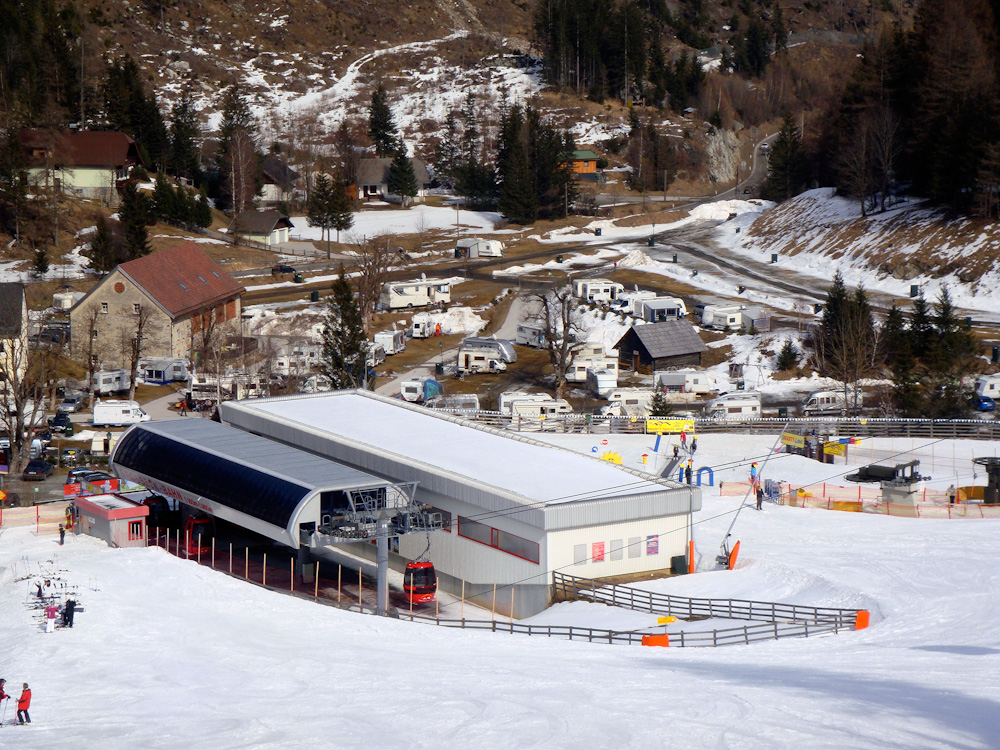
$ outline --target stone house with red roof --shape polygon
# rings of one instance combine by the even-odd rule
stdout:
[[[70,310],[73,355],[84,357],[89,350],[88,339],[93,339],[93,355],[97,369],[129,367],[128,344],[135,335],[139,314],[144,313],[148,320],[143,357],[197,359],[198,350],[204,348],[209,338],[219,339],[227,334],[239,332],[243,287],[193,243],[189,242],[120,264]]]
[[[141,165],[141,157],[136,142],[127,134],[117,131],[66,131],[58,132],[28,129],[20,132],[20,144],[28,170],[29,185],[34,188],[56,187],[79,197],[100,199],[109,203],[113,203],[118,189],[131,178],[135,168]]]

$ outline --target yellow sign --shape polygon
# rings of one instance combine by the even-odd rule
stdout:
[[[780,439],[782,444],[797,448],[804,448],[805,444],[805,437],[801,435],[797,435],[789,432],[783,432]]]
[[[842,456],[846,455],[846,444],[839,443],[828,443],[824,444],[824,453],[830,455],[835,455]]]
[[[676,622],[678,618],[674,616],[667,616],[663,617],[659,617],[657,620],[657,624],[670,624]]]
[[[693,432],[695,427],[693,420],[677,419],[646,419],[646,429],[647,433],[670,433]]]

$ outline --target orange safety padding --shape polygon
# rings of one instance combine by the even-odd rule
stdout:
[[[689,544],[688,574],[693,574],[695,571],[695,545],[692,539],[691,541],[690,539]]]
[[[859,610],[856,615],[855,630],[865,629],[869,626],[870,612],[865,610]]]
[[[729,556],[728,565],[728,569],[731,570],[735,567],[740,547],[740,541],[737,541],[734,546]]]
[[[648,646],[669,647],[669,635],[665,633],[664,634],[648,635],[643,635],[640,643],[644,646]]]

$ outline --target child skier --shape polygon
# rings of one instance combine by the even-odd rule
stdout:
[[[17,719],[20,724],[31,723],[30,716],[28,712],[31,700],[31,691],[27,683],[23,683],[23,690],[18,702]]]

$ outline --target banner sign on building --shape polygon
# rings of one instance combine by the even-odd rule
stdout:
[[[647,433],[666,433],[678,434],[682,432],[694,432],[695,424],[693,420],[687,419],[646,419],[646,429]]]
[[[592,562],[603,562],[605,558],[605,542],[596,542],[592,544]]]
[[[782,432],[780,439],[781,443],[787,446],[798,448],[805,448],[805,437],[802,435],[798,435],[788,432]]]
[[[658,535],[652,535],[647,537],[646,555],[658,555]]]

